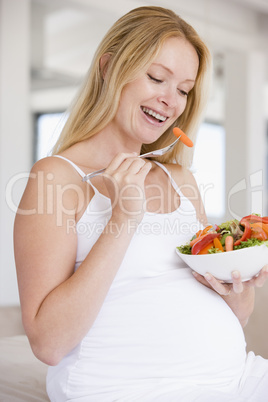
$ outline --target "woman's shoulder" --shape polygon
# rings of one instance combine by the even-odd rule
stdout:
[[[85,194],[90,197],[91,193],[84,193],[85,185],[73,167],[66,161],[60,158],[50,156],[41,159],[35,162],[29,174],[28,180],[21,198],[17,215],[27,215],[19,212],[28,210],[35,211],[39,211],[41,208],[47,218],[57,214],[62,209],[70,211],[69,215],[72,216],[71,211],[77,211],[78,205],[86,199]],[[33,214],[33,216],[37,217],[41,214]]]
[[[64,194],[64,198],[76,202],[77,192],[84,188],[81,178],[71,164],[61,158],[49,156],[36,161],[33,165],[29,174],[29,178],[24,193],[24,198],[33,194],[38,195],[38,197],[47,197],[50,192],[54,194]]]
[[[60,172],[61,170],[65,170],[67,166],[64,162],[62,158],[60,158],[53,156],[48,156],[38,160],[34,163],[32,167],[31,172],[46,171],[50,171],[55,170]]]
[[[34,179],[35,175],[43,175],[50,181],[59,181],[62,183],[66,183],[74,180],[77,175],[77,173],[71,164],[67,161],[61,158],[53,156],[49,156],[41,159],[35,162],[31,169],[30,176]]]

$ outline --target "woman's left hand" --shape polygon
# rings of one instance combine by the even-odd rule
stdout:
[[[255,291],[255,287],[262,287],[268,278],[268,264],[261,269],[258,275],[247,281],[242,282],[240,272],[236,271],[232,272],[232,283],[228,283],[218,280],[209,273],[203,276],[195,272],[193,272],[194,277],[201,283],[209,288],[213,289],[216,292],[224,299],[237,317],[243,327],[246,325],[249,317],[253,311],[254,307]]]

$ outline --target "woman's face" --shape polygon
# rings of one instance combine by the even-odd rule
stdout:
[[[115,117],[112,123],[115,127],[115,132],[122,133],[125,138],[132,139],[141,143],[151,143],[158,139],[173,123],[184,111],[187,103],[187,95],[194,86],[199,64],[198,56],[193,46],[188,42],[181,38],[169,38],[164,43],[160,51],[149,67],[146,72],[141,73],[135,80],[125,86],[121,95],[119,107]]]

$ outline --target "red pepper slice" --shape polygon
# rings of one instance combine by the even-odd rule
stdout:
[[[252,237],[251,224],[254,223],[261,222],[259,223],[267,224],[268,222],[268,217],[261,217],[257,215],[249,215],[244,217],[243,217],[240,222],[240,225],[244,226],[244,233],[242,237],[234,243],[235,246],[239,245],[242,241],[246,241],[248,238]]]
[[[209,250],[214,247],[214,245],[213,241],[211,242],[202,249],[198,254],[199,255],[208,254]]]
[[[240,225],[244,226],[244,232],[241,238],[236,241],[235,240],[234,246],[235,246],[239,245],[242,241],[246,241],[247,239],[251,237],[251,232],[250,221],[244,218],[242,218],[241,222],[240,220]]]
[[[246,220],[252,222],[250,223],[261,222],[263,223],[266,224],[268,223],[268,217],[262,217],[255,215],[249,215],[244,217],[243,217],[240,222],[240,223]]]
[[[220,236],[220,234],[218,233],[207,233],[207,235],[203,237],[192,246],[191,253],[195,255],[198,254],[199,254],[200,251],[212,241],[213,241],[213,239]]]
[[[216,224],[214,224],[214,230],[215,228],[216,232],[219,232],[220,231],[220,227]]]

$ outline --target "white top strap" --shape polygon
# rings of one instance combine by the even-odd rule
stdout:
[[[155,162],[167,175],[170,179],[172,185],[175,191],[181,196],[183,196],[183,195],[179,187],[175,181],[172,177],[170,172],[169,171],[164,165],[159,162],[154,160],[154,164]]]
[[[74,168],[79,174],[83,179],[86,175],[75,163],[68,159],[62,156],[58,155],[54,155],[52,156],[60,158],[66,161],[71,164]],[[89,183],[96,193],[99,193],[98,189],[91,183],[89,179],[86,181]]]
[[[164,165],[157,161],[154,161],[154,163],[156,163],[167,175],[170,179],[172,185],[176,192],[181,196],[182,194],[177,184],[166,167]],[[66,161],[71,164],[74,168],[79,174],[82,178],[87,175],[75,164],[75,163],[68,159],[62,156],[58,155],[54,155],[54,157],[57,157],[62,159]],[[96,192],[99,192],[95,187],[90,181],[91,180],[87,180],[87,181],[92,187]]]
[[[54,155],[52,156],[57,157],[62,159],[70,163],[79,174],[83,177],[85,176],[85,174],[75,163],[68,159],[62,156],[58,155]]]

